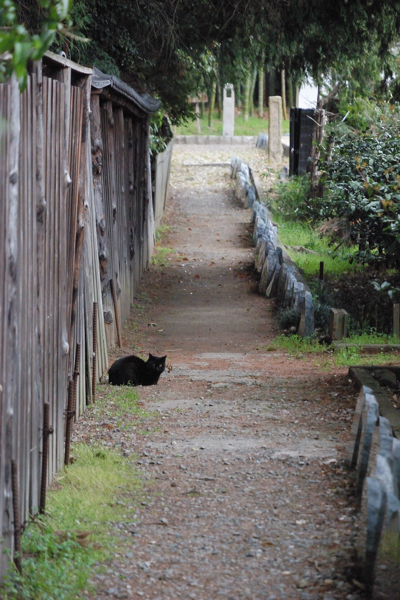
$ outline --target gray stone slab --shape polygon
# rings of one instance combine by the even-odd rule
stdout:
[[[255,189],[253,185],[250,185],[247,191],[247,208],[252,208],[256,200],[256,196]]]
[[[380,444],[380,448],[379,453],[383,456],[392,457],[393,439],[393,434],[391,426],[389,420],[384,417],[380,416],[379,419],[379,428]]]
[[[231,179],[235,179],[236,177],[237,172],[240,170],[242,164],[242,160],[238,157],[233,157],[231,163]]]
[[[265,239],[265,236],[262,236],[262,237],[258,239],[257,244],[255,258],[255,267],[257,272],[261,273],[265,262],[265,252],[267,243]]]
[[[288,267],[284,264],[283,264],[281,269],[279,275],[277,290],[277,299],[280,304],[282,300],[282,299],[284,295],[284,291],[286,286],[286,282],[288,274]]]
[[[287,280],[286,286],[283,303],[284,307],[291,308],[293,308],[292,307],[294,303],[294,291],[295,287],[296,279],[295,275],[293,273],[289,272]]]
[[[362,493],[365,480],[367,474],[373,434],[376,426],[379,414],[379,409],[378,404],[373,394],[365,393],[365,405],[364,410],[362,413],[362,432],[361,436],[359,457],[357,469],[355,493],[358,499],[361,500]]]
[[[293,307],[297,312],[300,318],[301,314],[301,310],[299,310],[299,303],[301,303],[304,301],[305,291],[305,286],[302,282],[296,281],[294,291],[294,303]]]
[[[253,241],[255,245],[258,238],[258,237],[264,233],[266,226],[265,220],[260,216],[257,216],[255,221],[253,233]]]
[[[279,263],[275,250],[271,243],[268,243],[266,247],[265,260],[262,268],[260,280],[259,285],[259,292],[262,294],[266,294],[267,288],[270,283],[277,264]]]
[[[397,438],[393,438],[392,443],[392,453],[394,461],[394,475],[396,479],[397,483],[397,487],[399,491],[400,489],[400,442]]]
[[[351,432],[351,439],[348,450],[348,461],[350,465],[350,468],[355,469],[357,466],[363,425],[363,414],[365,410],[366,396],[367,393],[372,394],[372,389],[366,386],[362,386],[359,393],[353,420]]]
[[[272,271],[270,280],[266,290],[266,296],[269,298],[275,298],[277,295],[278,284],[280,271],[281,269],[281,265],[278,260],[277,260],[274,267]]]
[[[259,148],[267,150],[268,148],[268,134],[266,133],[259,133],[257,139],[256,143],[256,147]]]
[[[298,334],[302,337],[311,337],[314,332],[314,314],[313,299],[311,293],[305,290],[304,299],[301,306],[301,313],[300,322],[298,330]]]
[[[243,174],[247,183],[251,182],[250,181],[250,176],[248,164],[242,163],[241,167],[241,171]]]
[[[367,523],[366,546],[364,577],[364,582],[367,588],[367,591],[370,595],[373,589],[375,577],[375,568],[382,531],[384,523],[387,500],[387,496],[385,491],[380,482],[374,478],[368,478],[367,481]]]
[[[393,473],[393,460],[391,456],[384,456],[380,454],[377,457],[375,477],[378,479],[388,494],[391,494],[397,496],[397,485],[394,478]]]

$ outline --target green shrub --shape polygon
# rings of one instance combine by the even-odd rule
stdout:
[[[399,112],[397,107],[393,112],[391,123],[385,116],[369,133],[354,135],[354,132],[336,139],[327,159],[321,161],[322,181],[325,187],[324,201],[321,205],[321,217],[325,219],[344,218],[349,224],[351,241],[359,247],[354,257],[362,263],[378,262],[400,266],[400,175],[398,161],[400,150]]]
[[[274,191],[277,197],[273,204],[273,212],[282,218],[288,221],[301,221],[316,222],[320,217],[320,199],[309,199],[310,187],[311,186],[309,174],[298,176],[294,176],[285,181],[280,181],[275,184]]]

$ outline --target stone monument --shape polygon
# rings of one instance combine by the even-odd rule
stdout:
[[[235,105],[235,99],[234,88],[233,84],[225,84],[224,88],[223,99],[223,136],[233,136],[234,134]]]
[[[282,98],[279,96],[271,96],[269,99],[269,126],[268,147],[269,159],[271,163],[281,163],[282,161],[282,107]]]

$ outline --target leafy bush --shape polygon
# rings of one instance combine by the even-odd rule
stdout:
[[[292,327],[298,328],[299,322],[299,316],[296,310],[291,308],[280,308],[277,313],[277,319],[278,327],[282,330],[286,330]]]
[[[321,161],[322,181],[325,187],[325,200],[321,207],[321,216],[326,219],[335,218],[345,218],[350,226],[350,240],[358,245],[357,260],[363,263],[378,261],[400,266],[400,172],[397,159],[400,154],[400,133],[398,127],[399,109],[395,108],[391,124],[383,115],[381,122],[368,133],[356,135],[344,135],[336,140],[327,159]]]
[[[277,199],[273,204],[273,210],[278,216],[288,221],[303,221],[314,222],[320,220],[320,208],[321,198],[309,199],[311,182],[309,174],[299,176],[294,176],[286,181],[280,181],[275,184],[274,191],[277,195]]]

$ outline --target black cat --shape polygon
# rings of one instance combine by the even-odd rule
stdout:
[[[149,359],[145,361],[138,357],[133,355],[120,358],[109,368],[109,383],[112,385],[131,385],[136,386],[141,385],[143,386],[156,385],[161,374],[165,369],[166,356],[162,357],[158,357],[154,356],[149,353]]]

